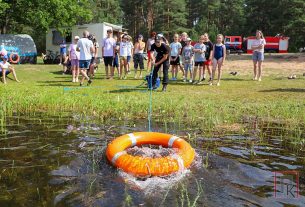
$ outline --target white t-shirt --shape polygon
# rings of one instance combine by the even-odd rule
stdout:
[[[94,47],[93,46],[93,45],[92,41],[87,38],[82,38],[78,41],[77,46],[80,50],[80,59],[78,60],[91,60],[92,56],[91,57],[91,52],[90,48]]]
[[[252,41],[252,46],[256,47],[263,44],[263,46],[267,45],[266,44],[266,43],[265,39],[256,39]],[[264,53],[264,47],[262,49],[255,49],[252,51],[256,51],[259,52]]]
[[[120,45],[120,56],[122,56],[127,57],[128,55],[128,42],[121,42]]]
[[[127,52],[127,56],[131,56],[132,54],[132,50],[134,47],[132,42],[127,42],[127,50],[128,48]]]
[[[147,47],[148,45],[147,51],[150,51],[151,49],[151,45],[155,43],[155,40],[153,38],[149,38],[147,42]]]
[[[170,55],[174,57],[180,56],[179,55],[179,49],[182,49],[182,46],[180,42],[172,42],[170,45],[171,50],[171,54]]]
[[[3,69],[7,70],[9,68],[10,64],[9,62],[3,63],[5,62],[0,62],[0,69],[2,72],[2,68]]]
[[[102,40],[103,54],[104,57],[113,57],[114,53],[114,51],[113,50],[116,45],[116,42],[114,38],[106,38],[108,37],[105,38]]]

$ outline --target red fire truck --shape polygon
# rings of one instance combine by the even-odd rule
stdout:
[[[255,40],[255,37],[253,36],[245,38],[242,38],[242,36],[225,36],[225,43],[226,47],[229,52],[235,52],[240,53],[245,52],[251,54],[252,52],[251,46],[253,41]],[[265,48],[265,52],[283,53],[287,53],[288,51],[288,45],[289,37],[287,37],[278,35],[274,37],[268,36],[265,37],[266,43]]]

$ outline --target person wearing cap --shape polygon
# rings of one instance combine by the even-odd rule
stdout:
[[[146,45],[146,49],[148,58],[147,63],[147,70],[150,70],[151,66],[151,62],[152,58],[151,56],[153,55],[150,50],[151,49],[151,45],[154,44],[156,35],[156,32],[151,32],[150,37],[151,38],[148,38]]]
[[[154,90],[157,89],[156,85],[156,81],[158,76],[158,72],[161,66],[163,66],[163,78],[162,82],[163,86],[162,91],[166,91],[168,83],[168,79],[169,59],[169,52],[170,50],[168,46],[163,42],[165,38],[164,39],[163,35],[157,35],[155,39],[155,43],[151,45],[151,53],[156,52],[156,57],[152,56],[152,62],[154,63],[153,74],[152,82],[152,86]]]
[[[74,39],[73,43],[70,45],[68,50],[69,52],[69,57],[71,62],[72,78],[72,82],[79,82],[79,63],[80,53],[76,50],[78,41],[80,39],[79,36],[75,36]]]
[[[101,53],[104,60],[105,67],[106,77],[108,80],[110,78],[109,75],[109,67],[112,67],[114,56],[115,58],[115,52],[116,42],[114,38],[112,37],[113,33],[112,29],[108,29],[107,32],[107,37],[102,40],[101,49],[102,47]],[[112,78],[114,77],[110,77]]]
[[[137,75],[138,65],[140,69],[140,73],[139,78],[142,78],[142,72],[144,69],[144,59],[143,55],[145,47],[145,42],[143,42],[143,35],[139,35],[137,41],[134,46],[134,58],[133,56],[134,63],[135,75],[135,79],[137,79]]]
[[[4,60],[0,62],[0,78],[2,75],[2,81],[5,85],[7,83],[6,80],[6,76],[10,73],[12,73],[14,78],[17,81],[15,82],[20,82],[17,77],[14,67],[12,67],[12,66],[8,61],[8,57],[9,56],[5,55],[3,57],[2,55],[2,60]]]
[[[193,71],[193,57],[194,55],[193,50],[193,46],[191,44],[191,40],[192,39],[188,38],[186,40],[186,46],[183,48],[182,53],[182,57],[184,65],[185,73],[184,82],[188,82],[187,81],[188,72],[190,72],[190,78],[189,82],[192,83]]]
[[[82,74],[82,78],[80,84],[80,86],[82,86],[85,79],[89,80],[87,85],[89,85],[93,82],[92,81],[89,77],[88,78],[87,71],[89,68],[90,62],[92,57],[91,54],[95,52],[93,44],[88,38],[89,34],[89,32],[85,30],[83,33],[83,38],[79,39],[76,50],[80,52],[80,56],[79,63],[80,73]]]

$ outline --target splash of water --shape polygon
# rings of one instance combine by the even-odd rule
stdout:
[[[141,156],[146,157],[157,158],[166,156],[170,156],[178,161],[179,171],[170,175],[166,176],[159,177],[157,176],[145,178],[141,178],[135,177],[123,171],[119,170],[119,174],[125,181],[129,185],[137,189],[141,190],[144,194],[148,195],[152,195],[163,192],[171,188],[180,182],[184,178],[192,172],[184,166],[183,161],[178,154],[178,149],[172,148],[163,148],[161,145],[157,148],[143,147],[139,147],[135,146],[126,150],[128,154],[135,156]],[[202,160],[200,156],[196,154],[195,160],[193,162],[192,166],[197,167],[202,166],[201,164]]]

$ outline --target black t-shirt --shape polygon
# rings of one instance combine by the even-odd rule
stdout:
[[[206,59],[209,60],[211,52],[213,49],[213,43],[210,41],[206,42],[204,42],[205,46],[206,46],[206,50],[205,55]]]
[[[187,44],[185,41],[181,40],[180,43],[182,47],[181,51],[181,55],[183,50],[183,49]]]
[[[165,54],[169,54],[169,48],[170,47],[166,46],[163,42],[160,47],[157,47],[155,43],[153,44],[152,44],[150,52],[151,50],[152,52],[155,51],[157,52],[156,60],[159,61],[162,59]],[[167,58],[168,61],[169,57],[169,55]]]

